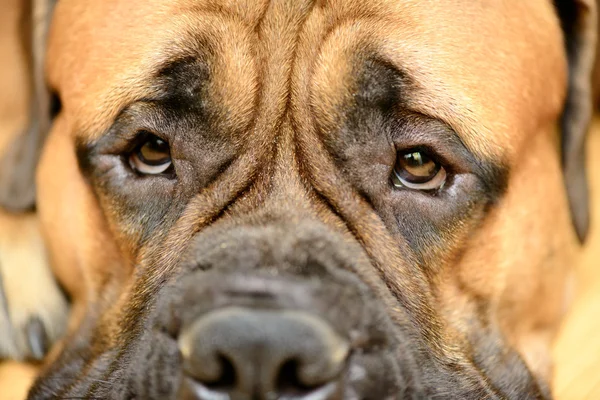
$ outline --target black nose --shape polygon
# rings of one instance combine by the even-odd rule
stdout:
[[[338,392],[339,379],[346,363],[349,349],[348,342],[337,335],[330,325],[321,319],[305,312],[293,311],[258,310],[231,307],[212,312],[200,318],[184,331],[179,342],[184,361],[184,369],[187,375],[183,397],[206,400],[219,399],[329,399]]]

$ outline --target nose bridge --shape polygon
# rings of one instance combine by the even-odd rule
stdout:
[[[336,234],[349,235],[346,226],[330,205],[314,188],[311,181],[305,174],[306,167],[301,162],[297,154],[296,131],[290,115],[292,111],[288,110],[283,117],[277,128],[277,138],[274,144],[270,159],[260,168],[248,190],[229,205],[224,223],[242,227],[259,225],[264,226],[275,224],[287,229],[286,235],[293,234],[300,222],[305,222],[335,231]],[[282,220],[286,223],[281,225]]]
[[[315,199],[308,181],[302,177],[303,169],[296,152],[295,134],[290,115],[291,111],[288,110],[278,130],[278,140],[272,168],[270,172],[270,190],[271,200],[279,204],[286,204],[288,211],[294,210],[297,212],[314,210],[314,205]]]
[[[258,21],[254,22],[256,34],[256,66],[259,77],[257,87],[254,117],[249,137],[249,153],[257,153],[253,164],[246,166],[250,169],[256,168],[250,176],[254,180],[248,193],[236,199],[229,207],[228,212],[234,213],[238,210],[242,220],[251,212],[273,215],[289,218],[299,218],[314,217],[327,211],[319,203],[316,195],[307,184],[296,154],[296,135],[297,125],[294,121],[300,118],[305,125],[311,123],[306,107],[293,106],[299,87],[308,85],[308,74],[297,74],[297,64],[306,64],[305,56],[302,41],[306,30],[314,30],[314,9],[318,7],[314,0],[299,0],[291,2],[269,2]],[[293,115],[302,113],[300,117]]]
[[[298,0],[291,2],[270,2],[256,28],[257,34],[256,53],[258,70],[260,77],[254,127],[256,136],[265,138],[264,146],[269,147],[273,143],[279,142],[287,112],[290,104],[292,74],[297,54],[298,36],[313,7],[314,0]]]

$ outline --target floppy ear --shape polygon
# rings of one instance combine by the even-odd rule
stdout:
[[[0,157],[0,206],[12,212],[26,211],[35,208],[35,171],[43,143],[50,126],[52,102],[50,94],[46,86],[44,76],[44,59],[46,47],[46,41],[52,10],[57,0],[29,0],[23,27],[22,43],[29,57],[28,64],[31,93],[30,99],[29,122],[26,130],[17,136]]]
[[[562,156],[565,182],[573,221],[578,238],[582,243],[587,235],[589,224],[589,206],[585,156],[585,142],[593,111],[592,98],[593,94],[592,75],[595,60],[597,28],[596,0],[554,0],[560,18],[564,35],[565,45],[569,68],[569,87],[561,121],[562,139]]]

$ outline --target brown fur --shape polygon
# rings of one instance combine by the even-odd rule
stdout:
[[[162,281],[174,278],[196,233],[288,217],[293,221],[315,219],[348,242],[360,245],[356,274],[377,296],[395,324],[405,324],[408,315],[434,356],[493,376],[498,354],[479,352],[494,337],[504,349],[515,349],[535,379],[541,397],[553,376],[549,348],[569,301],[566,288],[577,247],[562,176],[557,127],[567,95],[568,68],[559,21],[551,2],[539,0],[490,3],[394,1],[271,2],[219,1],[116,1],[88,2],[60,0],[49,41],[47,70],[49,86],[61,96],[63,106],[46,143],[37,176],[39,213],[54,272],[75,301],[70,324],[71,339],[87,328],[103,336],[90,339],[92,357],[135,336],[128,326],[161,289]],[[356,171],[369,168],[371,159],[343,162],[335,154],[342,126],[356,98],[361,61],[368,59],[372,50],[411,76],[415,86],[403,105],[415,113],[438,121],[453,129],[473,155],[510,170],[504,194],[496,201],[474,205],[437,233],[440,239],[415,250],[403,231],[395,227],[389,205],[397,199],[383,189],[369,185]],[[135,223],[127,220],[111,194],[79,171],[76,149],[100,139],[127,103],[157,93],[151,78],[163,63],[183,55],[209,59],[210,81],[202,93],[216,106],[210,115],[223,146],[235,155],[226,168],[190,185],[196,189],[181,210],[168,212],[165,225],[146,240]],[[63,348],[69,349],[70,338],[56,348],[44,372],[50,377]],[[511,390],[489,384],[492,392],[510,397]],[[81,393],[105,393],[94,384]],[[88,320],[102,309],[98,322]],[[38,385],[37,396],[49,393]],[[62,387],[57,393],[67,395],[70,389]],[[73,380],[86,386],[84,376]],[[390,163],[383,154],[379,164]]]

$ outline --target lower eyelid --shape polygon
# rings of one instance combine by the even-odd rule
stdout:
[[[173,165],[171,160],[162,164],[158,165],[152,165],[146,164],[140,165],[141,162],[134,153],[128,157],[128,160],[130,167],[140,174],[149,175],[156,175],[161,174],[167,171]]]
[[[398,180],[401,186],[409,189],[423,191],[433,190],[437,190],[442,189],[445,185],[449,175],[446,169],[442,165],[442,167],[435,177],[431,181],[424,183],[419,184],[415,184],[408,182],[403,179],[397,174],[395,170],[392,173],[394,174],[393,181]],[[394,186],[398,187],[398,185],[394,182]]]

